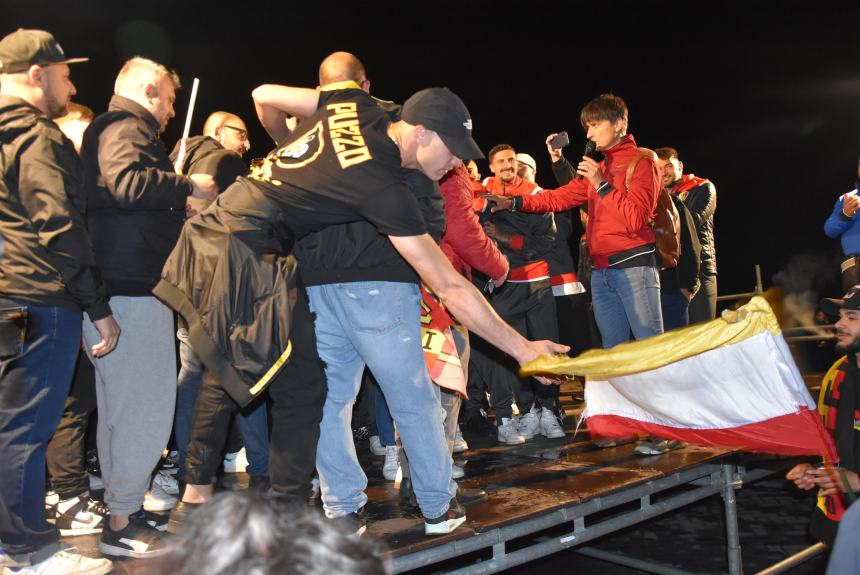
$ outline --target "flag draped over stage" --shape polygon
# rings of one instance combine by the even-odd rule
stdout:
[[[755,297],[747,304],[712,321],[675,330],[645,340],[625,343],[608,350],[591,350],[576,358],[542,357],[522,367],[523,374],[562,374],[587,376],[585,393],[587,426],[593,436],[621,436],[640,433],[705,445],[734,447],[745,450],[790,455],[821,455],[834,463],[838,458],[831,438],[824,428],[813,401],[791,356],[775,317],[764,298]]]

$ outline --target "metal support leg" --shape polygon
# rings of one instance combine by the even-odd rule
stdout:
[[[735,476],[735,466],[730,464],[721,465],[722,493],[724,502],[726,521],[726,534],[728,566],[730,575],[742,575],[742,559],[738,528],[736,498],[735,489],[739,488],[741,483]]]

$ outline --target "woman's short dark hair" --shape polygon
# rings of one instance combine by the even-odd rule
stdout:
[[[626,132],[628,120],[628,110],[624,100],[620,97],[613,94],[603,94],[593,99],[584,106],[581,111],[580,119],[583,129],[587,129],[587,124],[590,122],[607,120],[614,124],[620,120],[624,120],[624,131]]]

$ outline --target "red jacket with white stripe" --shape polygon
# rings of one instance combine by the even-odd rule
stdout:
[[[502,252],[507,256],[511,266],[511,271],[508,282],[529,282],[548,279],[550,275],[549,265],[546,258],[553,246],[555,237],[555,227],[552,214],[539,215],[510,212],[498,212],[494,214],[486,209],[481,215],[481,222],[492,222],[503,233],[510,236],[510,241],[501,245]],[[541,191],[541,187],[517,177],[511,183],[503,183],[498,178],[490,177],[483,182],[488,192],[494,195],[521,196],[528,197]]]

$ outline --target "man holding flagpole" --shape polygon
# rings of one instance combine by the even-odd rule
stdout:
[[[189,195],[214,201],[218,190],[212,175],[177,175],[159,136],[174,115],[175,92],[179,87],[178,76],[160,64],[137,56],[128,61],[119,72],[108,111],[96,117],[86,133],[81,151],[88,204],[88,224],[96,260],[111,299],[111,307],[123,326],[123,337],[115,352],[103,358],[92,358],[96,373],[96,387],[99,418],[98,447],[105,488],[105,502],[110,508],[110,522],[104,529],[99,547],[103,554],[144,558],[167,550],[159,548],[161,533],[150,527],[139,513],[154,469],[171,433],[176,393],[176,368],[172,311],[151,295],[151,290],[159,280],[161,269],[177,240],[185,220],[185,208]],[[163,511],[173,506],[177,500],[154,487],[145,505],[150,511]],[[87,349],[98,337],[93,323],[85,321],[83,328]]]

